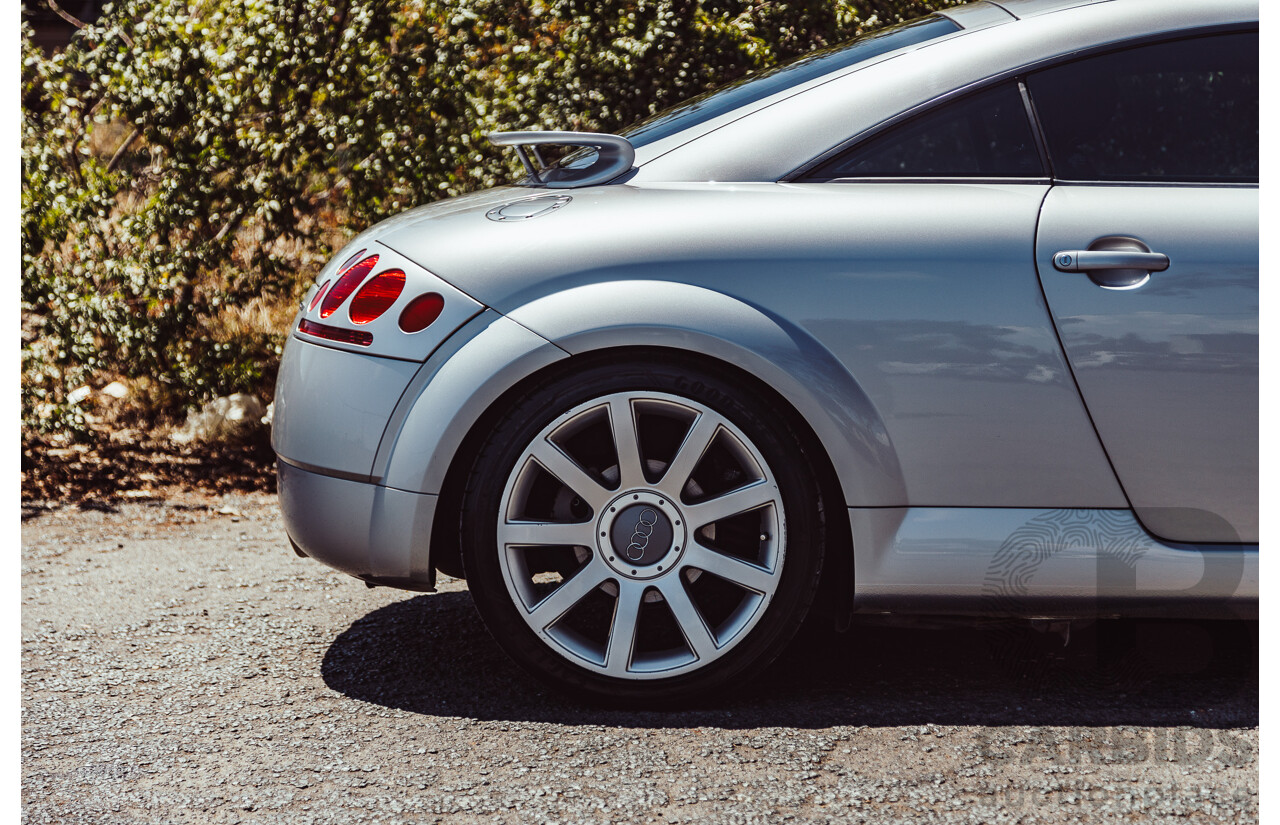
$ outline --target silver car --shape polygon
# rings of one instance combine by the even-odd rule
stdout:
[[[301,307],[280,367],[274,428],[282,514],[297,552],[372,583],[429,592],[438,571],[466,578],[484,623],[514,660],[563,691],[617,700],[666,701],[727,687],[773,660],[808,616],[845,625],[857,613],[964,614],[1061,619],[1129,615],[1256,616],[1258,584],[1258,24],[1253,0],[1005,0],[973,3],[874,33],[697,98],[615,135],[543,132],[493,134],[493,143],[514,147],[529,173],[520,183],[417,208],[365,231],[325,267]],[[543,163],[545,145],[576,147],[557,162]]]

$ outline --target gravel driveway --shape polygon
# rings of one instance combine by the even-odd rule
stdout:
[[[185,495],[97,509],[26,507],[22,534],[23,821],[28,823],[449,822],[894,822],[1257,821],[1257,628],[1249,623],[1106,623],[1070,641],[1022,627],[976,626],[930,629],[859,625],[843,636],[811,634],[764,677],[717,705],[669,713],[592,709],[551,696],[507,662],[480,625],[463,582],[445,579],[435,595],[371,588],[292,554],[282,531],[274,495]]]

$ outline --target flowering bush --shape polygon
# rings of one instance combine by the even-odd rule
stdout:
[[[291,307],[329,250],[356,227],[417,204],[510,179],[516,164],[482,138],[487,131],[537,128],[611,131],[694,94],[789,57],[946,4],[895,0],[759,3],[726,0],[351,0],[119,0],[52,58],[39,54],[24,29],[22,157],[23,191],[23,417],[29,430],[83,432],[86,420],[73,389],[108,376],[148,382],[154,411],[167,412],[217,394],[246,390],[268,396]]]

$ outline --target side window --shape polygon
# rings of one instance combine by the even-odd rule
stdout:
[[[1258,34],[1254,32],[1208,36],[1129,49],[1060,66],[1029,76],[1028,85],[1044,133],[1057,179],[1095,181],[1199,181],[1254,182],[1258,176]]]
[[[807,175],[807,180],[828,180],[844,178],[959,177],[1008,178],[1045,176],[1022,96],[1016,84],[1006,84],[942,105],[855,146]]]

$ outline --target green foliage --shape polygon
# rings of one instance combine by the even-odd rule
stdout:
[[[67,392],[99,374],[149,378],[170,390],[164,397],[174,407],[232,391],[269,392],[284,328],[261,322],[286,311],[347,226],[362,226],[407,207],[511,180],[515,162],[482,138],[490,130],[537,128],[613,131],[673,103],[768,65],[949,2],[736,2],[732,0],[328,0],[119,0],[98,23],[79,31],[66,51],[45,59],[23,37],[23,415],[28,428],[75,432],[85,421]]]

